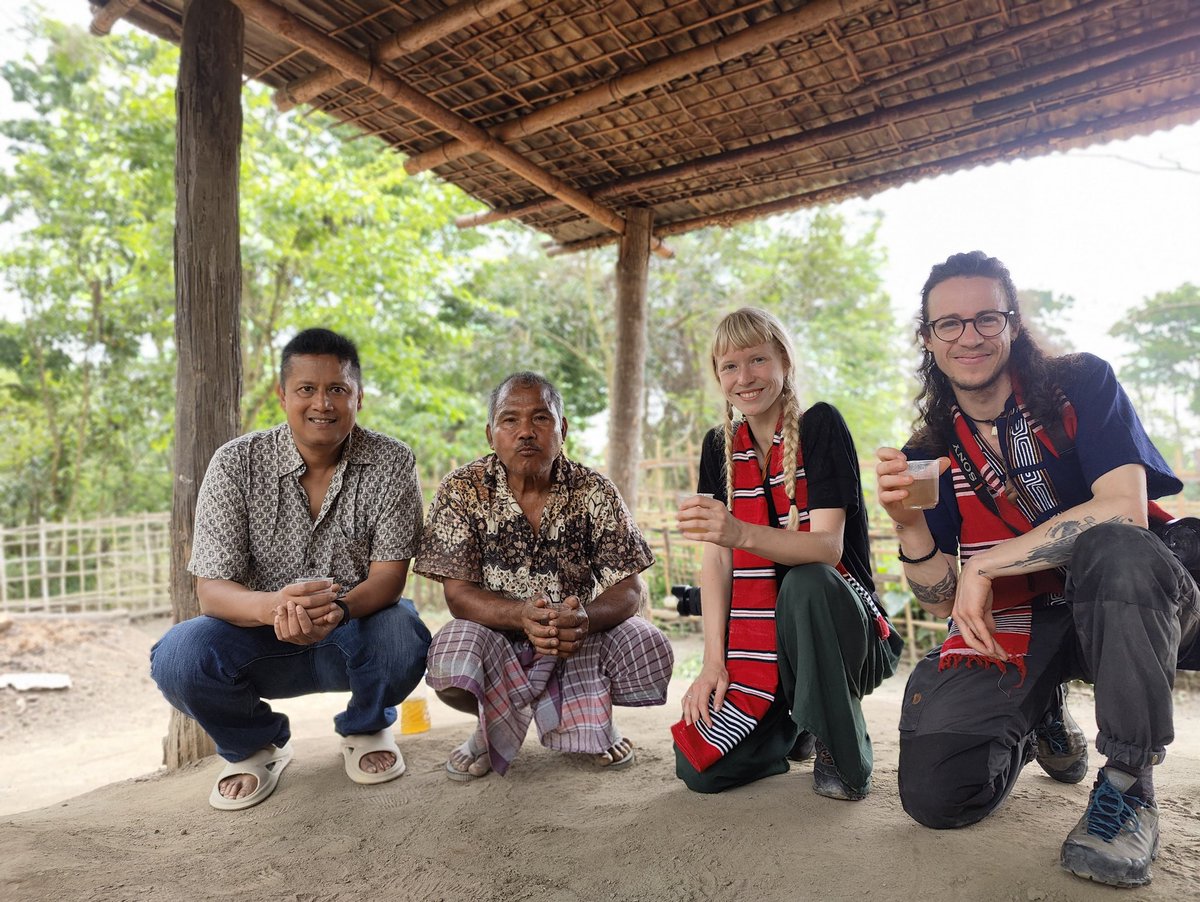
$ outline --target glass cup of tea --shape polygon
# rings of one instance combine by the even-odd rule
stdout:
[[[677,507],[682,508],[685,503],[698,497],[711,499],[714,497],[714,493],[682,491],[677,493]],[[703,538],[704,533],[703,530],[694,530],[682,529],[681,532],[685,537],[698,540]]]
[[[939,499],[939,460],[908,460],[906,464],[906,474],[913,477],[914,481],[908,488],[908,496],[903,503],[905,509],[926,510],[936,507]]]

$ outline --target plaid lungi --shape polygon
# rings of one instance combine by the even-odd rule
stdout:
[[[673,664],[673,649],[660,631],[642,618],[633,617],[606,631],[587,636],[578,652],[565,660],[536,655],[529,641],[465,620],[454,620],[437,632],[429,649],[427,682],[435,691],[452,687],[468,690],[476,697],[493,770],[504,775],[520,748],[532,719],[543,747],[559,751],[600,754],[613,746],[620,737],[612,722],[612,704],[634,707],[664,704]]]

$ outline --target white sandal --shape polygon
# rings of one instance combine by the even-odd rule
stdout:
[[[240,761],[226,763],[211,791],[209,801],[212,807],[221,810],[240,810],[254,806],[268,798],[276,788],[281,774],[292,758],[293,750],[289,741],[283,747],[269,746]],[[220,784],[227,778],[241,775],[254,776],[258,783],[250,795],[240,798],[227,798],[220,793]]]
[[[390,727],[372,734],[353,734],[341,737],[341,743],[346,773],[353,782],[366,785],[383,783],[401,776],[405,771],[406,765],[395,741]],[[395,763],[388,769],[378,773],[368,773],[361,769],[362,757],[375,752],[391,752],[395,757]]]

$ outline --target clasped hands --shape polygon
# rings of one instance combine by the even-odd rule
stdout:
[[[340,623],[343,615],[340,607],[334,603],[342,588],[329,578],[296,583],[285,586],[276,593],[278,600],[273,609],[275,636],[281,641],[299,645],[312,645],[325,639]]]
[[[569,596],[559,605],[552,604],[544,594],[524,601],[521,612],[522,628],[537,653],[542,655],[567,659],[579,650],[589,631],[589,618],[586,610],[576,595]]]

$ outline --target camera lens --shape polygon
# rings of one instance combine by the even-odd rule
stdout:
[[[677,612],[682,616],[697,616],[701,614],[700,587],[688,585],[676,585],[671,587],[671,593],[677,600]]]

